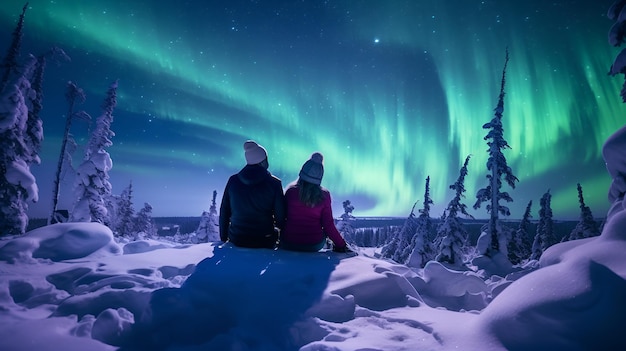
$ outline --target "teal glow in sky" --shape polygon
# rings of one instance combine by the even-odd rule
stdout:
[[[606,74],[619,49],[609,46],[606,35],[612,23],[605,15],[612,1],[462,1],[458,0],[330,1],[49,1],[29,1],[21,55],[38,54],[55,45],[65,50],[73,62],[47,65],[43,118],[45,135],[41,165],[33,169],[40,188],[40,203],[31,206],[31,217],[47,216],[66,109],[64,86],[69,79],[87,91],[87,101],[82,107],[95,118],[110,82],[119,78],[119,99],[112,128],[116,134],[109,152],[115,164],[110,174],[116,195],[132,180],[136,207],[149,201],[156,216],[196,216],[209,207],[213,190],[217,190],[219,201],[228,176],[244,166],[242,142],[254,138],[269,150],[270,170],[287,184],[295,179],[302,164],[315,150],[324,153],[326,173],[322,184],[333,193],[335,215],[342,214],[341,201],[351,199],[357,216],[407,216],[415,200],[421,208],[426,176],[431,178],[432,215],[438,217],[454,194],[448,187],[455,180],[466,156],[472,154],[468,169],[465,204],[474,204],[476,190],[485,186],[487,147],[482,126],[494,116],[506,47],[510,51],[503,122],[506,138],[512,149],[503,152],[519,181],[516,189],[510,189],[512,218],[520,218],[528,201],[533,200],[533,214],[536,219],[540,196],[550,188],[555,219],[578,218],[577,182],[582,184],[586,201],[597,218],[606,215],[609,179],[600,152],[603,141],[626,121],[626,111],[618,96],[622,81]],[[9,0],[0,8],[0,50],[5,50],[24,2]],[[62,184],[62,203],[71,208],[71,178]],[[73,132],[78,139],[86,137],[89,125],[76,121]],[[489,216],[484,208],[469,212],[480,219]]]

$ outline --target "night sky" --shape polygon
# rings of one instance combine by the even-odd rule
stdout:
[[[510,51],[503,122],[506,139],[512,148],[503,152],[519,182],[515,189],[502,188],[512,194],[511,219],[520,218],[529,200],[533,200],[533,217],[538,219],[539,199],[550,188],[555,219],[577,219],[579,212],[576,184],[581,182],[586,201],[596,217],[604,217],[608,206],[607,191],[610,181],[600,154],[602,142],[626,121],[626,110],[618,96],[623,79],[606,75],[619,49],[609,46],[606,35],[613,22],[605,16],[612,0],[508,1],[447,0],[333,1],[165,1],[127,0],[121,1],[31,0],[26,15],[21,57],[42,53],[54,45],[63,49],[73,60],[46,66],[43,115],[45,139],[41,153],[42,164],[32,169],[40,188],[40,201],[28,210],[31,217],[46,217],[51,207],[51,190],[68,106],[64,97],[66,82],[71,80],[86,91],[87,101],[78,107],[96,118],[110,83],[119,78],[118,103],[113,116],[114,145],[107,149],[114,161],[110,175],[114,194],[119,194],[132,181],[136,208],[150,202],[156,216],[197,216],[209,208],[213,190],[218,191],[218,205],[228,176],[244,166],[242,143],[251,138],[268,148],[270,170],[287,184],[296,179],[301,166],[315,150],[325,155],[325,175],[322,185],[332,191],[335,215],[342,214],[342,201],[350,199],[358,216],[407,216],[415,200],[421,209],[426,176],[431,176],[432,217],[439,217],[454,194],[448,187],[456,180],[465,157],[470,154],[465,203],[472,207],[477,189],[487,186],[485,123],[491,119],[497,102],[506,48]],[[24,1],[5,0],[0,8],[0,53],[4,56]],[[61,208],[71,208],[73,180],[69,177],[62,183]],[[71,130],[77,140],[84,145],[90,125],[77,119]],[[481,219],[488,216],[484,206],[469,212]],[[74,163],[78,166],[83,154],[79,148]]]

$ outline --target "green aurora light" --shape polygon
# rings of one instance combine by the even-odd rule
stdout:
[[[626,112],[619,100],[620,80],[606,76],[617,49],[610,47],[605,38],[612,23],[604,16],[611,2],[593,5],[587,2],[407,1],[334,1],[327,4],[281,1],[264,2],[234,1],[197,2],[187,9],[173,3],[153,1],[42,1],[30,1],[26,17],[24,50],[38,51],[55,44],[64,49],[75,61],[56,67],[49,65],[45,85],[54,87],[45,92],[43,121],[46,135],[38,184],[44,189],[58,150],[58,125],[65,108],[61,81],[73,80],[85,89],[92,104],[98,104],[111,80],[120,78],[120,99],[115,113],[112,180],[117,193],[132,179],[137,202],[151,201],[157,215],[198,215],[206,206],[214,188],[220,195],[228,175],[243,166],[242,142],[251,137],[269,150],[271,170],[287,183],[295,179],[301,165],[314,150],[324,153],[326,170],[323,184],[333,192],[336,213],[344,199],[352,199],[356,215],[406,216],[414,202],[422,200],[425,178],[430,175],[431,195],[436,203],[431,215],[438,216],[453,195],[449,189],[467,155],[472,155],[466,185],[466,204],[473,205],[477,189],[486,185],[486,144],[481,126],[492,118],[499,91],[505,48],[509,48],[511,59],[507,74],[504,119],[505,137],[512,148],[503,152],[520,182],[511,192],[513,218],[519,218],[529,200],[533,200],[535,214],[542,194],[550,188],[555,218],[576,218],[578,214],[576,183],[582,183],[586,201],[598,218],[603,216],[608,206],[606,195],[610,181],[599,153],[604,140],[623,124]],[[0,9],[3,26],[2,47],[6,48],[23,3],[11,0]],[[477,217],[487,217],[485,208],[472,212]],[[43,203],[32,210],[46,212],[45,196]]]

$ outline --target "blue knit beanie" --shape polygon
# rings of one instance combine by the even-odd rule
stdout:
[[[324,172],[323,161],[323,156],[320,152],[316,152],[312,154],[310,159],[305,162],[298,176],[303,180],[313,184],[321,184]]]

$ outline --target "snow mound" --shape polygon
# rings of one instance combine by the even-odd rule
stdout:
[[[36,259],[48,259],[55,262],[81,258],[111,255],[117,255],[121,253],[121,248],[114,242],[111,230],[107,227],[98,223],[59,223],[36,229],[8,242],[0,248],[0,260],[13,263],[19,261],[32,261]]]
[[[540,261],[541,268],[518,279],[505,289],[480,313],[477,329],[484,330],[500,341],[506,349],[525,350],[551,350],[626,349],[626,339],[620,336],[626,324],[626,264],[622,254],[626,251],[626,211],[620,211],[607,221],[601,236],[557,244],[546,250]]]
[[[160,249],[174,247],[175,245],[157,241],[153,240],[136,240],[138,241],[129,242],[123,246],[123,254],[134,254],[147,252]]]
[[[0,250],[5,258],[0,264],[0,350],[115,350],[123,351],[156,350],[326,351],[383,350],[475,350],[626,349],[626,341],[621,332],[626,323],[626,262],[623,258],[626,247],[626,212],[616,210],[599,237],[558,244],[546,251],[538,264],[535,260],[528,272],[517,271],[514,278],[493,276],[486,279],[479,272],[457,271],[432,261],[422,270],[367,256],[364,251],[358,256],[329,252],[307,253],[262,249],[248,249],[213,243],[168,247],[171,243],[138,242],[125,248],[126,254],[110,254],[111,235],[97,224],[81,223],[75,225],[101,243],[86,250],[87,242],[77,246],[79,234],[68,235],[72,226],[48,226],[40,232],[8,240]],[[47,257],[73,257],[63,261],[33,258],[44,241],[61,252]],[[65,239],[67,247],[59,245]]]
[[[425,266],[423,270],[424,285],[419,291],[428,305],[432,307],[443,307],[449,310],[457,311],[468,310],[481,310],[489,303],[491,294],[491,287],[486,284],[475,272],[467,271],[456,271],[448,268],[436,261],[430,261]]]

